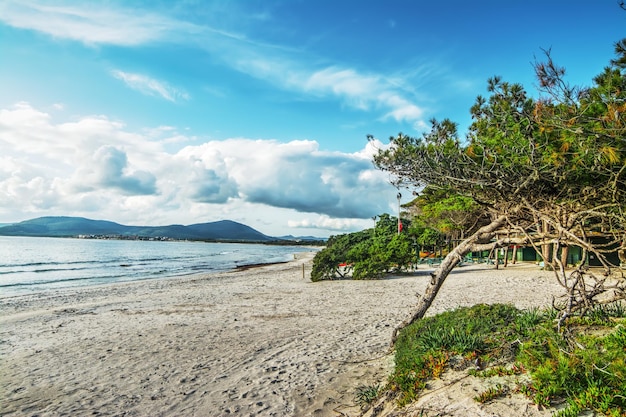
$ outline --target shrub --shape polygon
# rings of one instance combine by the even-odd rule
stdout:
[[[548,406],[557,401],[569,404],[553,415],[557,417],[575,417],[587,410],[599,415],[622,417],[626,415],[626,324],[623,306],[607,306],[580,319],[565,333],[559,333],[554,322],[554,311],[518,310],[514,306],[497,304],[462,308],[420,320],[403,329],[396,343],[396,368],[390,378],[390,387],[399,392],[399,404],[406,404],[416,399],[428,379],[438,377],[447,365],[452,355],[462,355],[468,358],[479,358],[488,368],[483,371],[469,370],[470,374],[481,377],[508,375],[514,377],[527,372],[531,378],[531,383],[518,383],[517,391],[526,394],[538,405]],[[507,388],[497,386],[478,395],[476,401],[485,402],[507,393]],[[500,361],[510,346],[517,346],[515,354],[507,359],[515,363],[511,368],[499,366],[490,367],[490,361]]]
[[[329,239],[326,247],[317,253],[313,261],[313,269],[311,275],[312,281],[326,280],[345,277],[339,269],[340,264],[350,265],[353,279],[376,279],[391,271],[405,269],[416,258],[407,233],[397,233],[397,220],[389,215],[381,215],[374,229],[334,236]]]

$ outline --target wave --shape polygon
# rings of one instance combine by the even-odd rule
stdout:
[[[3,296],[30,290],[39,291],[55,288],[82,286],[112,282],[121,282],[181,276],[206,272],[214,272],[235,269],[237,265],[288,260],[295,251],[308,250],[298,247],[275,247],[263,245],[212,243],[177,244],[173,242],[169,243],[139,244],[135,242],[131,245],[125,241],[100,241],[54,240],[54,244],[50,244],[51,240],[42,238],[27,238],[19,240],[19,244],[2,245],[3,241],[0,236],[0,286]]]
[[[75,261],[64,261],[32,262],[20,263],[0,264],[0,268],[6,268],[27,267],[33,267],[45,265],[63,265],[86,264],[90,264],[101,263],[101,261],[95,260],[79,260]]]
[[[24,282],[0,283],[0,287],[2,288],[19,287],[38,286],[44,285],[49,286],[59,283],[59,284],[71,282],[90,281],[95,281],[99,282],[103,280],[112,280],[118,278],[125,277],[128,275],[122,274],[118,275],[114,275],[93,277],[83,277],[65,278],[53,280],[40,280]]]

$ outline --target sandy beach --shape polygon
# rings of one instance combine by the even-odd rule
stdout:
[[[388,347],[393,327],[405,318],[428,282],[430,269],[425,266],[416,276],[391,278],[377,281],[331,281],[312,283],[309,278],[313,253],[304,253],[292,262],[223,273],[55,291],[0,299],[0,416],[321,416],[358,415],[360,410],[354,403],[354,392],[358,385],[383,383],[394,359]],[[486,265],[470,265],[456,268],[444,285],[429,314],[478,303],[512,303],[521,308],[548,305],[561,290],[551,273],[540,271],[536,265],[515,265],[498,270]],[[447,399],[441,407],[458,404],[448,415],[481,415],[499,415],[482,406]]]

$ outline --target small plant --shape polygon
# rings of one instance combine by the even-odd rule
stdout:
[[[462,308],[423,319],[404,329],[396,345],[396,370],[390,379],[390,386],[401,393],[399,400],[400,405],[404,405],[414,400],[425,386],[428,379],[438,378],[445,369],[451,356],[460,355],[466,358],[478,358],[480,353],[481,359],[489,357],[486,353],[498,346],[511,344],[506,339],[507,331],[502,331],[510,326],[520,313],[514,306],[497,304],[495,305],[478,305],[471,308]]]
[[[613,318],[622,318],[626,317],[626,309],[622,303],[615,303],[606,305],[599,304],[594,306],[591,310],[586,313],[585,317],[592,321],[595,324],[603,324],[609,321]]]
[[[421,348],[425,351],[433,349],[444,349],[456,352],[464,352],[480,350],[483,346],[483,340],[479,335],[471,333],[465,329],[452,327],[448,328],[439,328],[429,329],[420,339]]]
[[[446,368],[451,357],[460,356],[468,363],[479,359],[485,370],[472,369],[467,373],[484,378],[527,374],[532,380],[517,384],[516,390],[530,398],[539,406],[548,407],[556,401],[567,402],[568,406],[555,413],[556,417],[573,417],[589,411],[598,415],[613,417],[626,417],[626,324],[623,305],[605,305],[584,317],[573,317],[572,324],[564,333],[557,330],[555,310],[522,312],[508,305],[478,305],[471,308],[462,308],[423,319],[405,328],[396,342],[396,368],[390,379],[390,390],[398,391],[399,405],[405,405],[417,398],[429,379],[438,377]],[[477,395],[476,401],[487,402],[508,392],[505,387],[497,386]],[[511,366],[488,367],[492,360],[498,363],[515,363]]]
[[[575,404],[571,404],[567,406],[567,407],[560,410],[553,414],[553,417],[578,417],[581,411],[582,411],[580,407]]]
[[[536,392],[536,389],[530,384],[522,384],[517,386],[517,391],[520,393],[524,395],[529,398],[533,398]]]
[[[526,370],[523,365],[518,364],[514,364],[511,368],[507,368],[502,366],[498,366],[484,370],[480,371],[481,370],[471,369],[468,372],[470,375],[483,378],[488,378],[496,376],[505,376],[520,375],[526,372]]]
[[[367,408],[373,404],[379,396],[382,390],[380,385],[373,385],[365,386],[367,385],[362,385],[356,388],[355,400],[357,404],[363,409]]]
[[[523,312],[516,318],[513,329],[518,333],[522,335],[526,335],[538,324],[543,321],[544,316],[539,309],[535,308]]]
[[[507,394],[506,393],[510,390],[505,386],[499,384],[494,387],[492,387],[481,393],[478,396],[474,397],[474,400],[482,404],[483,404],[492,400],[500,397]]]

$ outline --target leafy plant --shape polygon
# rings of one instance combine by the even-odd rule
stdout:
[[[357,404],[363,409],[364,409],[373,404],[379,396],[382,391],[381,385],[361,385],[356,388],[355,400]]]
[[[490,401],[494,399],[502,396],[508,393],[509,389],[502,385],[499,384],[494,387],[492,387],[480,393],[478,396],[474,397],[474,400],[482,404]]]
[[[439,377],[446,369],[452,356],[460,355],[466,360],[481,359],[485,370],[469,369],[468,374],[484,378],[507,376],[515,378],[523,374],[530,376],[530,382],[519,382],[516,391],[525,394],[537,404],[546,407],[557,401],[566,401],[568,406],[555,413],[557,417],[579,416],[583,411],[591,411],[600,415],[622,417],[626,415],[626,321],[623,316],[623,307],[616,305],[608,305],[602,308],[602,325],[597,320],[579,321],[564,334],[555,327],[555,310],[535,310],[521,311],[512,306],[496,304],[462,308],[417,321],[402,330],[396,344],[396,367],[389,381],[389,387],[398,392],[399,403],[403,405],[415,400],[429,379]],[[476,396],[476,401],[485,402],[506,394],[509,388],[497,385]],[[511,358],[512,366],[491,366],[491,362],[497,362],[502,359],[507,346],[517,345],[516,353]]]
[[[536,308],[532,308],[521,313],[517,318],[514,324],[514,330],[518,333],[525,335],[529,334],[544,318],[544,314],[540,310]]]
[[[483,378],[487,378],[495,376],[506,376],[519,375],[527,372],[523,365],[519,364],[515,364],[509,368],[501,366],[496,366],[482,371],[471,369],[467,373],[471,375]]]
[[[397,233],[397,219],[386,214],[380,215],[375,228],[368,230],[331,237],[328,241],[326,248],[318,252],[314,258],[311,276],[312,282],[340,278],[344,278],[348,275],[341,269],[340,265],[346,265],[352,279],[376,279],[391,271],[400,271],[407,268],[416,258],[415,250],[407,233]]]
[[[425,316],[447,276],[471,251],[490,251],[519,245],[532,247],[564,288],[563,300],[554,304],[559,310],[559,326],[565,326],[570,317],[582,314],[592,306],[608,299],[626,299],[624,283],[610,282],[583,265],[588,258],[600,263],[608,276],[613,268],[610,258],[614,252],[624,253],[626,223],[626,72],[621,63],[626,61],[625,39],[616,45],[617,58],[593,79],[592,86],[584,88],[570,87],[564,78],[565,70],[555,64],[547,50],[546,61],[534,65],[541,97],[533,98],[521,84],[507,82],[496,76],[487,81],[487,96],[478,96],[471,109],[472,123],[464,136],[458,132],[456,123],[448,119],[432,120],[430,130],[415,138],[400,133],[374,156],[376,166],[392,175],[394,183],[425,193],[420,212],[440,229],[460,234],[459,241],[433,273],[431,282],[402,327]],[[570,248],[580,251],[576,269],[572,270],[566,268]],[[464,216],[475,209],[475,216]]]
[[[495,305],[478,305],[471,308],[462,308],[423,319],[404,329],[396,344],[396,370],[390,379],[391,387],[401,392],[400,403],[405,404],[416,398],[428,379],[438,377],[445,369],[451,356],[456,355],[474,356],[496,348],[507,343],[507,328],[513,324],[519,312],[514,306],[497,304]]]

